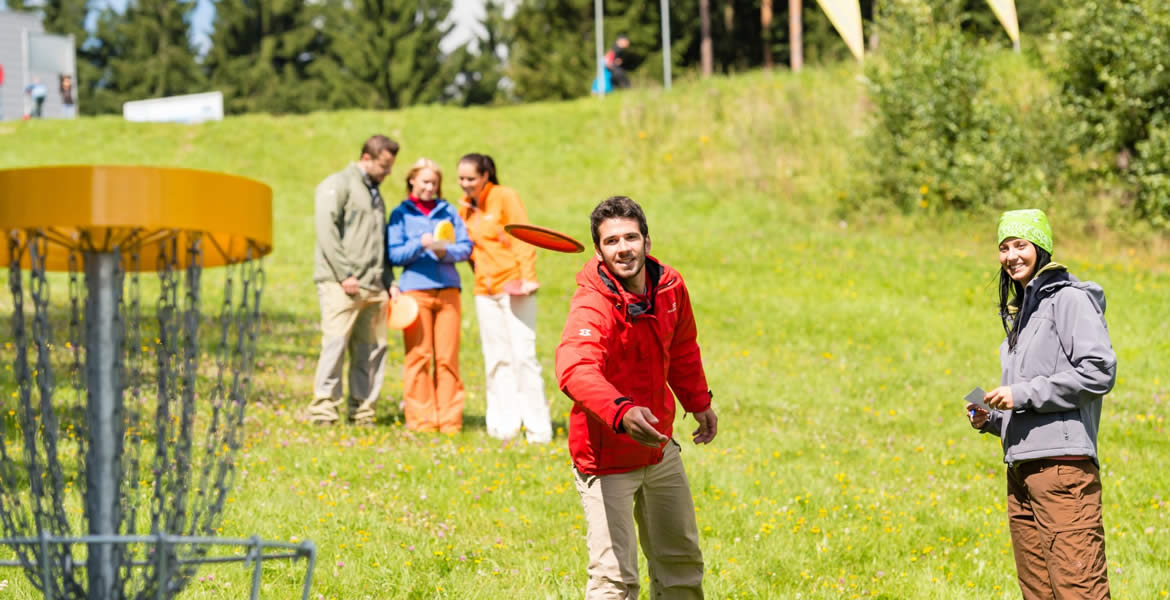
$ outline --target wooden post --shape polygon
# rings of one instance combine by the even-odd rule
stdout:
[[[790,67],[793,72],[801,72],[803,64],[802,14],[802,0],[789,0],[789,30],[790,52]]]
[[[700,48],[702,76],[707,77],[713,73],[713,55],[709,9],[709,0],[699,0],[699,5],[701,29],[701,43]]]
[[[773,66],[772,42],[773,38],[771,29],[773,18],[773,0],[761,0],[761,30],[763,50],[763,65],[766,70],[771,70]]]

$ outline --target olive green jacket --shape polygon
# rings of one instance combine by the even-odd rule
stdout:
[[[366,177],[357,164],[351,163],[345,169],[329,176],[317,186],[315,194],[315,219],[316,237],[314,282],[340,282],[352,274],[363,288],[370,290],[385,290],[394,280],[387,257],[385,206],[380,197],[375,200],[366,184]]]

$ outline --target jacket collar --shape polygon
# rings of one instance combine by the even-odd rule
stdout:
[[[366,173],[357,162],[349,162],[349,167],[360,179],[367,188],[374,187],[378,187]]]
[[[627,318],[631,318],[654,313],[657,295],[664,285],[672,280],[668,275],[670,268],[662,264],[652,257],[646,256],[647,292],[643,300],[625,291],[600,258],[596,256],[587,263],[578,276],[579,285],[594,289],[615,304]]]
[[[441,198],[436,199],[435,207],[432,209],[429,215],[423,215],[416,205],[408,198],[407,198],[402,201],[401,205],[408,211],[415,215],[432,217],[437,216],[441,213],[445,213],[450,205],[447,201]]]
[[[478,199],[474,204],[468,195],[464,194],[460,201],[460,205],[468,208],[472,210],[483,210],[485,206],[486,201],[494,187],[497,187],[489,181],[486,181],[481,191]]]
[[[1018,319],[1022,319],[1019,329],[1022,330],[1028,323],[1032,315],[1039,306],[1041,300],[1051,295],[1056,291],[1073,283],[1075,279],[1068,272],[1067,267],[1059,263],[1052,262],[1042,268],[1025,287],[1021,306],[1016,314]]]

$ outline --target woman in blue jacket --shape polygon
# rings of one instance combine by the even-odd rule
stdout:
[[[1007,507],[1018,580],[1024,599],[1097,599],[1109,597],[1097,441],[1103,398],[1112,389],[1116,375],[1116,360],[1104,318],[1106,296],[1096,283],[1078,281],[1063,265],[1051,261],[1054,240],[1046,214],[1035,209],[1004,212],[999,224],[1000,314],[1006,336],[1000,348],[1002,383],[983,398],[990,411],[968,403],[968,418],[975,429],[1001,437],[1007,471]]]
[[[465,225],[455,209],[441,197],[442,169],[433,161],[421,157],[411,168],[406,179],[408,198],[392,211],[388,227],[387,243],[391,264],[403,267],[398,283],[401,292],[412,297],[418,304],[418,319],[403,332],[406,351],[403,382],[406,426],[415,431],[438,431],[452,434],[461,431],[464,394],[459,372],[458,358],[461,317],[460,278],[454,263],[468,260],[472,247]],[[454,242],[435,238],[436,227],[445,222],[454,228]]]

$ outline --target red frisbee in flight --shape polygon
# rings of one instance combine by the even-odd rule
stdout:
[[[527,224],[509,224],[504,227],[505,231],[515,238],[540,248],[567,253],[579,253],[584,251],[584,246],[578,241],[567,235],[548,228]]]

